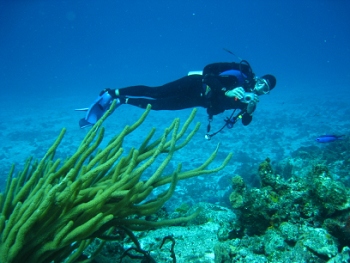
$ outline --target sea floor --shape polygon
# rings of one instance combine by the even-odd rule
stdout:
[[[274,164],[291,156],[293,152],[303,147],[316,147],[325,151],[331,151],[337,145],[349,143],[350,119],[350,102],[343,97],[339,98],[331,97],[326,94],[318,98],[308,99],[307,94],[285,95],[272,94],[261,98],[251,125],[245,126],[238,122],[232,129],[226,128],[209,141],[204,138],[208,123],[205,109],[199,108],[194,123],[201,122],[201,127],[188,146],[182,149],[178,156],[174,156],[174,163],[180,161],[185,163],[189,169],[204,161],[219,144],[219,154],[216,161],[220,164],[227,154],[231,152],[235,155],[227,168],[222,172],[232,174],[241,173],[250,167],[254,171],[259,163],[269,157]],[[0,178],[6,178],[7,172],[13,163],[19,168],[29,156],[40,159],[57,137],[62,128],[67,128],[66,135],[57,153],[57,157],[66,157],[74,152],[89,129],[79,129],[77,121],[85,115],[81,112],[75,112],[74,109],[89,106],[94,98],[86,97],[51,97],[47,96],[28,99],[13,99],[5,97],[1,97],[0,126]],[[191,113],[191,109],[178,111],[152,111],[142,126],[127,137],[123,147],[137,147],[148,133],[151,127],[156,127],[159,135],[170,125],[174,118],[179,117],[183,123]],[[143,110],[127,105],[122,105],[115,112],[104,124],[106,129],[105,136],[105,142],[123,129],[126,125],[130,125],[140,117]],[[332,143],[322,144],[315,141],[318,136],[327,134],[345,135],[344,139]],[[211,125],[211,133],[215,132],[222,127],[225,118],[231,115],[231,110],[216,116]],[[4,180],[1,180],[0,189],[2,188]]]
[[[274,94],[261,98],[252,122],[248,127],[238,123],[231,129],[226,128],[210,140],[204,139],[208,123],[205,109],[198,109],[194,122],[201,122],[201,128],[187,146],[176,153],[168,169],[172,170],[181,162],[184,170],[190,170],[202,164],[219,145],[219,152],[211,167],[219,166],[229,153],[233,152],[233,158],[225,169],[216,174],[197,177],[179,183],[175,195],[165,206],[170,212],[185,203],[193,207],[200,202],[207,203],[210,211],[215,211],[210,205],[221,207],[225,211],[224,216],[202,226],[191,226],[187,230],[180,227],[169,227],[149,233],[156,240],[170,234],[175,236],[179,244],[186,241],[186,245],[177,245],[178,262],[214,262],[214,244],[218,242],[216,231],[224,220],[233,217],[234,213],[230,210],[228,197],[231,191],[230,179],[235,175],[241,175],[249,185],[259,186],[258,169],[260,163],[269,158],[273,167],[277,170],[283,171],[283,163],[294,162],[295,169],[289,173],[298,173],[301,177],[317,163],[327,164],[335,177],[349,186],[350,150],[350,102],[344,98],[338,98],[324,94],[316,98],[310,94],[293,94],[291,91],[289,95]],[[73,109],[88,106],[94,98],[74,96],[48,96],[29,99],[17,99],[1,98],[0,125],[0,190],[4,189],[8,172],[14,163],[18,172],[22,167],[29,156],[40,159],[55,140],[62,128],[66,128],[67,132],[56,154],[58,158],[65,158],[73,154],[88,131],[78,127],[78,121],[84,114]],[[126,150],[132,147],[138,147],[149,132],[151,127],[157,127],[156,136],[162,134],[165,128],[169,126],[174,118],[180,118],[182,124],[190,114],[192,109],[177,111],[151,111],[145,122],[134,132],[127,137],[123,145]],[[143,110],[122,104],[105,122],[105,138],[102,146],[111,138],[122,130],[124,126],[132,124],[142,114]],[[326,134],[345,135],[342,140],[323,144],[316,142],[316,138]],[[215,116],[211,126],[211,132],[215,132],[223,126],[224,120],[231,112]],[[301,153],[305,153],[306,158],[297,164],[295,156],[301,157]],[[150,237],[140,237],[143,243],[147,243]],[[189,260],[190,254],[197,259]]]

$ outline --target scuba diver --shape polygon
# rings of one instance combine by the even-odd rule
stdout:
[[[202,72],[191,72],[186,76],[158,87],[152,87],[141,85],[115,89],[106,89],[102,91],[90,108],[78,109],[82,111],[87,111],[86,117],[80,120],[79,124],[81,128],[92,125],[98,120],[109,107],[113,100],[117,100],[118,105],[127,104],[142,108],[146,108],[148,104],[151,104],[153,110],[178,110],[196,107],[201,107],[206,108],[209,117],[209,121],[206,138],[209,139],[226,127],[232,128],[235,123],[241,118],[243,125],[248,125],[252,120],[254,112],[259,101],[259,96],[269,93],[276,86],[276,78],[272,75],[265,75],[261,77],[257,77],[253,72],[251,67],[247,61],[242,60],[238,63],[234,62],[213,63],[205,66]],[[210,123],[214,116],[230,109],[235,109],[230,118],[225,119],[225,125],[217,132],[210,134]],[[237,109],[241,111],[236,115],[234,114]]]

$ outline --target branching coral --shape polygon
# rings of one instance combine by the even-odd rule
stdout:
[[[193,170],[182,172],[181,163],[172,174],[164,175],[164,171],[171,160],[174,153],[183,147],[188,143],[199,128],[199,123],[184,139],[187,130],[195,115],[194,110],[180,130],[180,119],[175,119],[170,126],[166,129],[161,137],[151,142],[155,129],[153,128],[138,149],[132,148],[128,154],[124,155],[122,145],[125,137],[141,125],[150,110],[150,106],[137,122],[131,126],[125,127],[123,131],[112,139],[104,149],[98,149],[104,135],[104,130],[101,126],[104,120],[111,114],[115,107],[114,102],[109,110],[88,133],[75,153],[61,164],[61,160],[55,160],[54,155],[66,131],[63,130],[41,161],[32,163],[31,159],[27,161],[24,170],[14,179],[14,167],[10,172],[5,192],[1,194],[0,203],[0,262],[75,262],[85,248],[96,238],[107,237],[110,230],[115,226],[123,226],[136,230],[147,229],[164,225],[169,225],[188,221],[196,215],[180,218],[155,222],[150,222],[140,219],[135,219],[135,215],[141,216],[154,213],[169,199],[174,191],[177,181],[203,174],[213,173],[224,168],[231,157],[231,154],[225,159],[221,166],[213,169],[207,169],[208,165],[213,161],[217,152],[217,148],[204,164]],[[166,155],[155,172],[145,182],[140,179],[144,173],[157,159],[162,154]],[[170,183],[169,188],[152,200],[146,200],[154,188]]]

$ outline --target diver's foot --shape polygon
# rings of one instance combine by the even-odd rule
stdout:
[[[86,114],[85,118],[84,118],[79,121],[79,127],[84,128],[95,124],[103,115],[110,107],[113,101],[113,99],[115,99],[117,103],[117,108],[121,103],[121,101],[119,97],[114,98],[110,95],[108,91],[100,92],[100,96],[98,96],[90,107],[83,110],[86,110]]]

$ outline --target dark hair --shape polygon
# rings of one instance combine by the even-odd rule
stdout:
[[[261,77],[261,78],[266,80],[268,83],[271,91],[276,85],[276,78],[272,75],[268,74]]]

